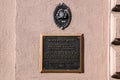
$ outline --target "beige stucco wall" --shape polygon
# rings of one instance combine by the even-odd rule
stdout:
[[[15,33],[15,25],[16,9],[16,1],[14,0],[0,0],[0,80],[15,80],[15,43],[16,43],[15,39],[16,41],[15,36],[16,36]]]
[[[15,79],[18,80],[108,80],[109,71],[108,70],[108,63],[109,65],[108,56],[108,29],[109,31],[108,24],[108,4],[109,4],[108,0],[58,0],[16,0],[17,4],[16,29],[16,64]],[[83,33],[84,35],[85,45],[84,52],[84,60],[85,58],[84,64],[84,68],[85,72],[83,73],[41,73],[39,72],[40,68],[40,61],[39,63],[40,57],[40,49],[39,45],[40,41],[40,34],[80,34]],[[69,27],[64,30],[62,30],[58,29],[54,23],[53,16],[53,12],[56,6],[59,2],[63,2],[67,4],[71,9],[72,13],[72,21]]]
[[[108,20],[109,14],[109,1],[107,0],[87,0],[89,1],[83,0],[0,0],[0,80],[108,80],[109,74],[109,46],[108,48],[109,34]],[[40,36],[42,34],[80,34],[83,33],[84,35],[85,44],[84,53],[84,68],[85,72],[83,73],[41,73],[39,72],[40,68]],[[54,23],[53,16],[53,12],[56,6],[59,2],[63,2],[67,4],[71,9],[72,13],[72,21],[69,27],[64,30],[59,30]]]

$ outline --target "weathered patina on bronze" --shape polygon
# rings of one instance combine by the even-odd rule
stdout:
[[[68,35],[70,36],[64,35],[51,35],[51,36],[46,35],[41,37],[42,39],[42,44],[41,42],[42,46],[41,45],[42,49],[42,53],[39,54],[43,54],[41,56],[42,63],[41,66],[42,64],[41,72],[82,72],[83,68],[83,63],[82,63],[83,58],[82,53],[83,55],[83,38],[81,34],[81,36],[79,35]]]

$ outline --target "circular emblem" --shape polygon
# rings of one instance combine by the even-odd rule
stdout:
[[[71,21],[71,16],[72,18],[71,13],[71,11],[69,7],[63,3],[60,3],[56,8],[54,12],[54,20],[56,24],[59,28],[63,30],[67,27],[68,27]]]

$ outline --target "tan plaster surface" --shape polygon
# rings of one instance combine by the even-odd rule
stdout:
[[[16,10],[15,8],[16,4],[15,0],[0,0],[0,80],[15,80],[15,42],[16,44],[15,35],[16,37],[15,32],[15,20]]]
[[[110,46],[111,48],[111,52],[109,53],[111,53],[110,57],[111,55],[110,61],[111,63],[109,64],[111,64],[110,68],[110,72],[112,72],[111,75],[115,74],[116,72],[120,72],[120,46],[116,45],[112,45]],[[119,29],[120,25],[120,13],[118,13],[112,12],[111,14],[113,15],[111,19],[112,20],[111,27],[111,40],[112,38],[111,42],[116,38],[120,38],[120,27]],[[110,80],[117,80],[115,79],[114,79],[110,77]],[[113,35],[114,35],[114,36],[113,37]]]
[[[116,4],[120,4],[120,0],[116,0]]]
[[[109,4],[108,0],[56,0],[0,0],[0,80],[108,80],[109,74],[109,66],[108,43],[108,35],[109,31],[108,24],[108,4]],[[84,50],[84,73],[40,73],[40,49],[39,51],[40,45],[40,35],[42,34],[84,34],[85,45]],[[53,12],[55,8],[59,2],[63,2],[67,4],[71,9],[72,13],[72,20],[70,26],[64,30],[60,30],[54,23],[53,16]]]
[[[108,51],[107,53],[108,47],[108,1],[106,0],[56,0],[16,0],[17,2],[17,7],[16,28],[16,67],[15,76],[16,80],[107,80],[108,78]],[[85,72],[83,73],[41,73],[39,72],[40,68],[40,64],[39,59],[40,61],[40,52],[39,48],[40,38],[40,34],[80,34],[83,33],[84,35],[85,44],[84,55],[85,62],[84,63],[84,68]],[[53,12],[57,4],[61,1],[65,3],[71,8],[72,14],[72,21],[69,27],[64,30],[59,30],[54,23],[53,16]]]

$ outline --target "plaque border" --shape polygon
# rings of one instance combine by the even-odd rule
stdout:
[[[61,35],[60,33],[60,35],[56,34],[43,34],[41,35],[40,36],[40,72],[43,73],[83,73],[84,71],[84,41],[83,34],[67,34],[69,35],[65,34]],[[79,36],[80,38],[80,69],[76,70],[49,70],[43,69],[43,37],[45,36]]]

